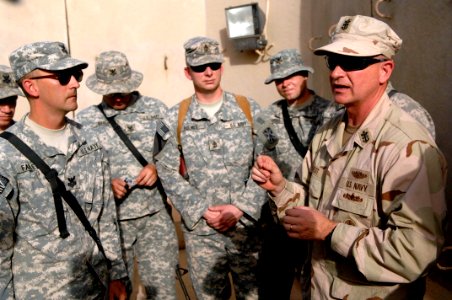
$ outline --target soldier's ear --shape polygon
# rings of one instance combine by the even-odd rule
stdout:
[[[21,81],[22,87],[25,93],[30,96],[35,98],[39,96],[39,88],[36,83],[36,80],[35,80],[27,78],[23,79],[22,82]]]
[[[192,80],[192,77],[190,72],[192,71],[190,69],[187,65],[184,69],[184,73],[187,79]]]
[[[379,80],[381,84],[386,82],[390,80],[389,79],[391,75],[395,65],[393,60],[389,60],[381,63],[381,66],[379,74]]]

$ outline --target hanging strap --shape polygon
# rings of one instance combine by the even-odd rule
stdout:
[[[308,148],[303,145],[299,139],[296,133],[290,118],[287,105],[287,101],[282,101],[281,104],[282,111],[284,123],[286,129],[288,133],[290,139],[297,152],[299,153],[301,157],[305,156],[308,149]],[[316,126],[314,126],[310,129],[312,130],[312,128]]]
[[[101,104],[96,105],[98,108],[110,124],[116,133],[122,141],[127,147],[143,167],[147,166],[149,163],[141,154],[138,150],[133,144],[122,129],[117,123],[114,119],[114,117],[107,117],[103,108]],[[166,209],[170,213],[171,211],[169,205],[166,200],[167,196],[159,177],[156,182],[156,186],[161,196]],[[154,142],[154,146],[156,145]]]
[[[2,132],[0,136],[1,137],[7,140],[14,146],[38,168],[43,173],[50,184],[54,198],[58,224],[60,233],[60,237],[65,238],[69,236],[66,225],[61,197],[62,197],[76,215],[98,247],[100,251],[106,260],[109,270],[111,267],[111,263],[107,257],[103,247],[99,239],[95,230],[91,225],[89,221],[86,217],[83,210],[75,197],[71,192],[67,190],[63,182],[59,179],[57,171],[49,167],[31,148],[15,135],[9,132]]]
[[[110,124],[116,133],[127,147],[128,148],[143,167],[149,164],[147,161],[136,148],[121,128],[114,119],[114,117],[107,117],[105,113],[101,104],[100,104],[96,106],[98,107],[98,108]]]

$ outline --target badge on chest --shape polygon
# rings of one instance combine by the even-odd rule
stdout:
[[[215,140],[215,139],[213,140],[209,140],[209,150],[212,151],[216,151],[221,149],[221,141],[219,140]]]

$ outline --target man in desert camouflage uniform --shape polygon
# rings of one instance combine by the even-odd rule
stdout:
[[[194,37],[184,44],[187,65],[185,69],[185,76],[193,82],[195,91],[194,95],[171,108],[167,118],[158,131],[167,143],[157,157],[157,165],[164,187],[175,206],[181,214],[184,225],[184,235],[191,278],[198,299],[227,299],[231,290],[227,273],[231,273],[236,296],[240,299],[257,299],[257,282],[256,278],[257,258],[260,243],[256,231],[256,223],[260,216],[261,208],[266,199],[265,194],[249,177],[253,161],[254,144],[251,120],[260,110],[258,104],[253,100],[224,91],[220,85],[223,68],[223,58],[217,41],[204,37]],[[188,180],[179,174],[178,126],[180,128],[181,151],[185,159]],[[178,125],[180,109],[188,101],[189,105],[181,127]]]
[[[158,177],[154,162],[155,142],[156,124],[166,116],[167,107],[157,99],[141,95],[137,90],[143,79],[143,74],[131,69],[127,57],[123,53],[116,51],[101,52],[96,59],[96,72],[87,79],[87,86],[96,93],[102,95],[101,107],[105,114],[95,104],[78,113],[77,120],[85,126],[93,136],[97,136],[108,153],[110,164],[113,190],[118,208],[118,215],[123,253],[130,279],[133,275],[134,256],[137,260],[139,274],[149,299],[176,299],[175,271],[178,255],[177,239],[174,226],[170,216],[165,208],[166,196],[163,200],[156,185]],[[117,134],[105,117],[113,118],[148,163],[143,167]]]
[[[313,241],[311,293],[314,299],[422,299],[425,289],[425,276],[430,265],[434,262],[443,241],[442,223],[445,216],[445,195],[446,161],[427,130],[408,114],[392,103],[385,92],[394,64],[392,58],[399,49],[402,41],[388,25],[371,17],[359,16],[340,18],[330,44],[315,50],[316,55],[326,55],[334,101],[345,106],[346,112],[334,118],[317,132],[301,167],[301,185],[285,180],[274,162],[267,156],[260,156],[256,161],[252,177],[271,194],[275,209],[290,237]],[[310,205],[304,206],[306,197]]]
[[[63,222],[56,216],[62,212],[55,207],[51,186],[41,171],[5,139],[0,139],[0,262],[0,294],[2,299],[99,299],[102,295],[101,283],[105,284],[110,276],[110,295],[125,299],[125,288],[121,279],[127,276],[120,249],[119,234],[117,230],[115,204],[111,189],[108,162],[98,140],[87,135],[79,124],[64,116],[77,108],[77,90],[87,64],[70,57],[63,43],[57,42],[37,42],[22,46],[11,53],[9,60],[15,77],[27,96],[30,106],[30,112],[8,130],[27,144],[56,172],[65,186],[75,197],[101,241],[107,257],[112,262],[109,274],[103,255],[72,209],[63,201]],[[65,237],[62,224],[66,225],[69,236]]]
[[[259,137],[255,153],[270,155],[281,170],[284,177],[292,181],[297,180],[296,175],[297,168],[301,163],[312,138],[319,127],[337,113],[342,108],[333,102],[316,95],[314,91],[308,88],[307,82],[309,74],[314,72],[312,68],[305,65],[298,50],[294,49],[286,49],[279,52],[270,58],[270,65],[271,75],[265,80],[265,84],[275,83],[275,87],[283,99],[276,101],[256,117],[256,131]],[[289,299],[296,269],[301,266],[301,262],[306,259],[307,244],[299,240],[289,238],[283,226],[273,221],[270,211],[266,205],[265,215],[264,237],[262,249],[261,262],[262,285],[260,299]],[[306,271],[302,270],[302,285],[307,285],[306,291],[309,292],[310,267],[306,265]],[[291,123],[295,134],[291,137],[286,126],[287,121]],[[285,120],[283,110],[287,111],[289,118]],[[297,142],[291,141],[298,138]],[[293,145],[298,142],[297,146]]]
[[[24,96],[22,92],[15,81],[13,73],[10,67],[4,65],[0,65],[0,133],[15,123],[13,119],[15,112],[18,96]]]

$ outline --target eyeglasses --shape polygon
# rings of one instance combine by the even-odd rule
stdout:
[[[70,71],[55,72],[54,74],[32,77],[29,79],[42,79],[46,78],[55,79],[59,81],[59,82],[62,86],[66,86],[70,81],[73,75],[77,82],[81,82],[83,78],[83,71],[81,70],[72,70]]]
[[[204,72],[207,68],[208,67],[210,67],[211,70],[215,71],[221,68],[222,63],[208,63],[210,64],[206,64],[197,66],[190,66],[190,69],[195,72],[198,73]]]
[[[368,67],[373,64],[389,60],[385,58],[361,57],[339,56],[326,56],[325,58],[327,67],[332,71],[338,66],[345,71],[353,71],[362,70]]]

